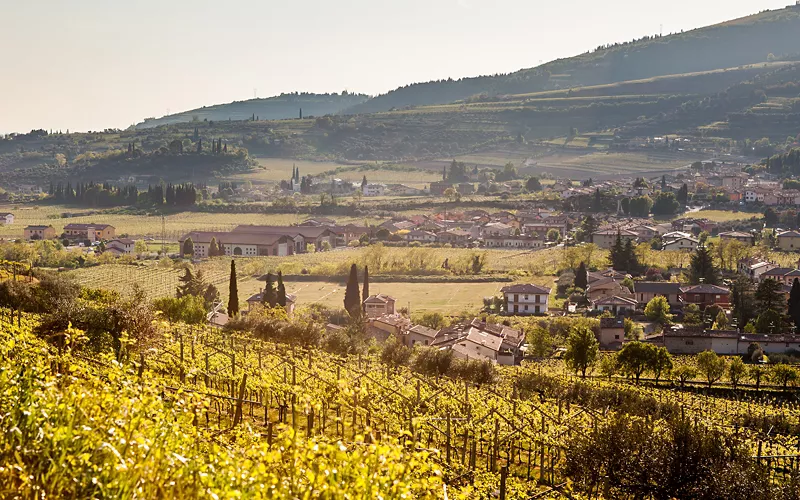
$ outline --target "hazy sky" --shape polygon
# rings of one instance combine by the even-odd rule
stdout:
[[[627,40],[658,32],[661,24],[665,33],[686,30],[763,10],[784,7],[790,0],[731,0],[724,2],[705,0],[634,0],[541,2],[536,0],[229,0],[210,2],[203,0],[137,0],[131,3],[114,0],[0,0],[0,46],[4,50],[0,72],[0,133],[33,129],[96,130],[108,127],[125,127],[146,118],[208,105],[252,98],[255,87],[260,98],[291,91],[325,92],[346,90],[377,94],[411,82],[513,71],[582,52],[604,43]]]

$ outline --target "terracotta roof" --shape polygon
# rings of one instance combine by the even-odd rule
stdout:
[[[467,340],[486,347],[494,351],[499,351],[501,347],[503,339],[496,335],[491,334],[473,327],[471,327],[467,333],[466,340]]]
[[[113,226],[106,224],[79,223],[71,223],[64,226],[64,229],[86,230],[92,228],[102,230]]]
[[[637,301],[633,299],[615,295],[601,298],[592,302],[597,305],[624,305],[635,306],[637,305]]]
[[[725,295],[730,294],[730,290],[726,288],[708,284],[702,284],[698,285],[690,286],[681,288],[681,293],[702,294],[706,294]]]
[[[250,296],[246,301],[249,303],[252,302],[258,302],[258,303],[262,302],[262,295],[263,291]],[[296,295],[287,293],[286,296],[287,303],[296,303]]]
[[[634,293],[645,293],[668,294],[676,294],[680,292],[680,283],[664,282],[656,282],[634,281]]]
[[[501,293],[545,294],[550,294],[552,288],[549,288],[533,284],[516,284],[501,288]]]
[[[396,301],[393,297],[383,294],[375,294],[377,295],[372,295],[363,301],[365,303],[369,302],[374,303],[380,303],[384,304],[390,301]]]
[[[763,273],[762,272],[762,276],[783,276],[794,270],[792,268],[778,267],[773,268]]]
[[[432,338],[430,339],[436,338],[439,333],[439,330],[432,329],[421,325],[416,325],[408,330],[409,333],[413,333],[427,337]]]

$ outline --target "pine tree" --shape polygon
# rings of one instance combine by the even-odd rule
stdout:
[[[194,276],[190,268],[186,267],[184,271],[184,275],[178,278],[179,282],[176,291],[176,298],[181,298],[185,296],[190,295],[192,284],[194,280]]]
[[[719,281],[719,271],[714,265],[713,258],[707,246],[700,245],[690,259],[689,274],[689,280],[691,284],[700,284],[702,279],[704,284],[718,285]]]
[[[284,285],[282,277],[282,273],[279,269],[278,273],[277,288],[277,304],[281,306],[281,307],[285,307],[287,301],[285,285]]]
[[[370,296],[369,285],[369,277],[368,266],[365,265],[364,275],[364,279],[362,291],[362,301],[365,301]]]
[[[584,262],[582,260],[576,272],[574,283],[574,286],[583,290],[586,290],[588,283],[588,273]]]
[[[238,287],[235,260],[231,259],[231,267],[229,287],[228,314],[229,317],[233,317],[239,314]]]
[[[667,184],[665,175],[662,175],[661,184],[661,189],[662,191],[666,191]]]
[[[739,276],[734,282],[731,291],[731,299],[733,310],[733,316],[737,321],[738,328],[743,329],[749,321],[757,316],[757,312],[755,306],[751,281],[745,276]]]
[[[352,317],[358,316],[361,310],[361,301],[359,295],[359,289],[357,269],[356,265],[352,263],[349,277],[346,288],[344,299],[344,307]]]
[[[366,187],[368,183],[367,180],[366,175],[364,175],[362,180],[361,187],[362,189]]]

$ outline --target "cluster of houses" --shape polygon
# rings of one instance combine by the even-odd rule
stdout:
[[[565,237],[574,221],[568,215],[555,215],[550,209],[538,208],[514,213],[503,211],[491,213],[481,209],[399,218],[390,219],[378,226],[377,230],[384,229],[408,242],[437,243],[463,247],[480,245],[486,248],[512,248],[539,249],[548,246],[547,235],[558,235],[558,239]]]
[[[421,325],[414,325],[407,317],[397,314],[395,299],[387,295],[370,295],[364,302],[365,311],[367,316],[367,334],[383,344],[392,336],[408,347],[423,346],[451,350],[455,358],[484,360],[503,365],[515,365],[520,363],[524,354],[525,336],[523,332],[505,325],[488,323],[476,318],[469,322],[461,323],[440,329],[434,329]],[[327,327],[329,332],[344,328],[330,323]]]
[[[620,349],[625,342],[624,329],[624,318],[641,311],[648,302],[657,296],[664,296],[670,305],[671,311],[680,314],[688,304],[696,304],[701,311],[711,306],[717,306],[728,313],[731,307],[731,293],[728,287],[705,284],[682,286],[678,283],[633,281],[633,291],[620,282],[627,276],[612,270],[589,274],[587,295],[594,309],[611,313],[614,317],[601,319],[599,339],[602,348],[611,350]],[[647,341],[663,345],[673,354],[694,354],[707,350],[712,350],[721,355],[745,354],[752,343],[757,343],[765,353],[783,353],[790,350],[800,350],[800,335],[773,332],[753,334],[742,333],[736,330],[710,330],[700,326],[676,324],[659,334],[647,337]],[[783,295],[787,300],[794,280],[800,278],[800,269],[783,267],[773,263],[753,258],[745,258],[738,262],[738,271],[757,283],[770,279],[780,282]]]

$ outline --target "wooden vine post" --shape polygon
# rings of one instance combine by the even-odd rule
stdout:
[[[242,410],[247,378],[247,373],[244,373],[240,384],[238,397],[236,402],[236,406],[234,418],[233,426],[237,426],[241,422],[242,418]]]

